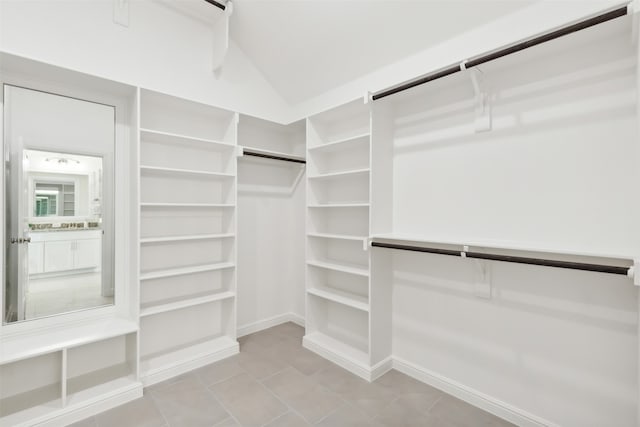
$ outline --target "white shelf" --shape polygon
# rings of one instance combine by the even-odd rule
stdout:
[[[140,387],[140,382],[136,381],[134,375],[130,372],[130,368],[127,364],[116,366],[77,377],[68,379],[68,383],[67,387],[68,393],[66,404],[70,406],[81,404],[96,400],[103,399],[106,395],[122,393],[126,390]],[[86,384],[92,385],[85,387]],[[77,391],[72,390],[77,389]]]
[[[515,251],[526,252],[536,252],[568,256],[579,257],[606,258],[624,260],[632,260],[636,257],[630,253],[625,254],[615,253],[593,252],[576,249],[577,250],[547,247],[536,244],[524,244],[510,241],[488,240],[470,240],[466,241],[455,239],[414,235],[393,233],[372,235],[371,238],[388,241],[393,241],[402,244],[410,245],[411,243],[426,244],[438,244],[442,245],[469,246],[470,250],[480,248]]]
[[[220,141],[195,137],[150,129],[144,128],[140,128],[141,139],[148,139],[154,142],[169,143],[178,144],[183,143],[187,143],[210,144],[221,148],[230,149],[235,148],[235,145]]]
[[[141,208],[181,208],[185,207],[190,208],[231,208],[235,207],[235,204],[209,203],[140,203]]]
[[[149,377],[163,371],[170,370],[176,367],[196,360],[203,359],[210,355],[239,347],[237,341],[228,336],[220,336],[214,338],[172,351],[166,352],[156,355],[141,358],[141,369],[144,377]]]
[[[321,233],[309,232],[307,236],[316,238],[335,239],[339,240],[360,241],[364,241],[368,239],[368,236],[357,236],[341,234]]]
[[[308,152],[318,152],[322,151],[327,152],[344,149],[344,145],[355,143],[362,142],[366,139],[367,143],[369,141],[370,133],[367,132],[353,136],[331,141],[324,144],[313,146],[308,148]]]
[[[367,277],[369,276],[369,270],[361,266],[357,265],[343,263],[339,263],[334,261],[330,261],[308,260],[306,264],[313,266],[326,269]]]
[[[142,244],[161,243],[168,242],[193,241],[198,240],[208,240],[230,238],[236,236],[232,233],[225,233],[223,234],[214,234],[192,235],[167,236],[165,237],[153,237],[141,238],[139,242]]]
[[[0,347],[0,365],[32,357],[86,344],[132,333],[138,330],[138,323],[124,319],[114,318],[112,319],[103,319],[96,321],[88,321],[81,324],[60,328],[39,330],[35,333],[13,337],[3,338],[3,343]]]
[[[370,168],[364,168],[362,169],[357,169],[337,172],[308,176],[308,179],[312,180],[332,179],[336,179],[346,177],[351,177],[361,175],[365,175],[370,173]]]
[[[140,276],[140,280],[147,280],[186,275],[196,273],[212,271],[231,268],[235,268],[235,264],[230,262],[225,262],[223,263],[219,263],[179,268],[162,270],[143,273]]]
[[[328,300],[362,311],[367,312],[369,311],[369,305],[366,297],[359,296],[354,294],[334,289],[313,287],[306,290],[308,294]]]
[[[171,174],[180,175],[192,175],[208,177],[227,178],[232,178],[236,176],[234,174],[226,173],[197,170],[184,169],[153,166],[141,165],[140,168],[141,172],[150,172]]]
[[[187,299],[184,299],[177,301],[146,307],[141,309],[140,316],[143,317],[162,313],[208,303],[227,299],[234,298],[235,293],[228,291]]]
[[[369,368],[369,358],[368,353],[363,351],[344,342],[329,336],[321,332],[318,331],[304,336],[305,344],[311,344],[322,348],[331,353],[336,354],[339,358],[348,360],[349,361],[368,370]]]
[[[60,397],[32,406],[34,395],[40,393],[42,390],[34,390],[12,398],[5,399],[0,403],[0,407],[10,406],[15,409],[17,407],[25,407],[23,409],[0,417],[0,426],[32,425],[33,421],[39,418],[43,418],[56,412],[62,410],[62,401]],[[60,394],[60,383],[57,387],[58,396]],[[48,394],[52,386],[43,391]]]
[[[316,204],[308,205],[308,208],[363,208],[367,208],[371,205],[368,203],[331,203],[327,204]]]

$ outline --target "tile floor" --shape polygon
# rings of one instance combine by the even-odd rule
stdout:
[[[144,397],[73,425],[77,427],[161,427],[194,426],[221,427],[244,426],[286,427],[317,425],[325,427],[363,426],[503,427],[511,424],[396,371],[391,371],[370,384],[300,346],[304,329],[292,323],[286,323],[264,331],[240,338],[240,354],[233,357],[145,389]]]

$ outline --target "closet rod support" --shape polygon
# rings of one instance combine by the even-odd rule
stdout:
[[[203,0],[206,1],[208,3],[217,7],[224,11],[226,8],[227,7],[223,4],[215,0]]]

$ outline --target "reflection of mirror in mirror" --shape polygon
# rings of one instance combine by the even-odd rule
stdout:
[[[74,191],[75,185],[71,182],[62,183],[44,182],[35,182],[34,216],[38,217],[47,216],[73,216],[75,211],[74,206],[75,202]]]

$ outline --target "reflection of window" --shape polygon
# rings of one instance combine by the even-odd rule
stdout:
[[[34,216],[38,217],[49,216],[75,216],[75,191],[74,184],[70,183],[56,183],[36,182],[35,188]]]

